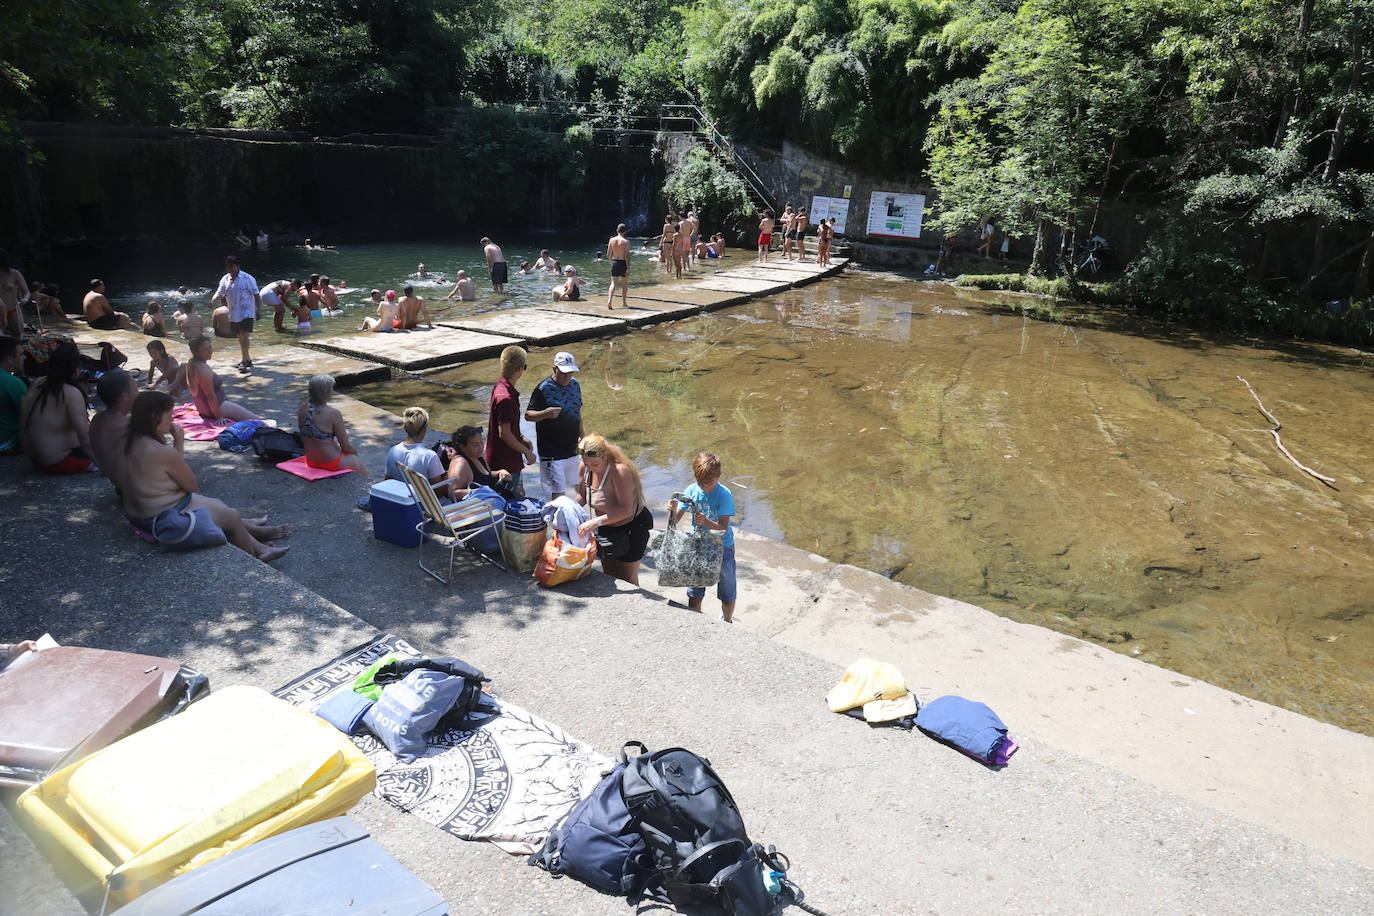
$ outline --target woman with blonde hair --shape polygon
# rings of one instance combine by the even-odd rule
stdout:
[[[315,374],[308,381],[308,398],[298,406],[298,427],[304,446],[306,463],[311,467],[323,470],[335,470],[352,469],[370,478],[366,467],[349,440],[346,424],[340,411],[328,404],[334,393],[335,380],[330,374]]]
[[[593,516],[579,527],[580,534],[596,537],[603,570],[606,574],[638,586],[639,564],[646,550],[653,523],[652,515],[645,504],[643,489],[638,469],[620,450],[598,434],[590,434],[579,440],[579,482],[576,497]]]
[[[434,451],[423,444],[429,429],[429,414],[425,409],[416,406],[407,408],[403,415],[403,427],[407,436],[406,440],[393,446],[388,453],[386,461],[386,477],[390,479],[405,480],[401,467],[408,467],[424,476],[432,484],[442,484],[447,478],[442,462]]]

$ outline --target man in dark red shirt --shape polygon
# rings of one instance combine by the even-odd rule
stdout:
[[[500,360],[501,377],[494,386],[491,399],[486,454],[487,463],[492,471],[506,470],[517,478],[526,465],[536,463],[537,459],[532,443],[520,433],[519,391],[514,386],[527,368],[527,356],[522,348],[513,345],[503,349]]]

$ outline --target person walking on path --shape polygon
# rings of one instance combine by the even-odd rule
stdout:
[[[480,242],[484,247],[484,252],[489,269],[493,290],[498,293],[503,293],[505,284],[508,280],[508,267],[502,251],[490,238],[484,237]]]
[[[517,481],[525,465],[536,463],[537,459],[533,446],[520,432],[519,392],[514,386],[527,368],[527,354],[521,347],[513,345],[502,350],[500,361],[500,377],[493,388],[490,405],[486,461],[493,471],[507,470]]]
[[[577,482],[578,444],[584,434],[582,419],[582,393],[575,375],[579,370],[573,354],[563,351],[554,356],[552,374],[536,386],[532,393],[524,417],[534,423],[541,480],[551,500],[575,487]]]
[[[238,338],[242,359],[235,367],[242,372],[250,372],[253,366],[250,351],[250,337],[255,319],[259,316],[262,300],[256,280],[248,273],[240,269],[239,259],[234,255],[228,255],[225,260],[226,274],[221,278],[211,301],[212,307],[218,300],[229,308],[229,331]]]
[[[622,223],[617,226],[616,234],[607,241],[606,258],[610,263],[611,283],[608,292],[607,308],[612,310],[616,287],[621,289],[622,307],[627,308],[630,242],[625,235],[627,227]]]

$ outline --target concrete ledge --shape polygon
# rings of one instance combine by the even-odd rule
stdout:
[[[625,332],[629,326],[626,320],[582,313],[544,308],[520,308],[486,313],[467,318],[448,319],[437,322],[440,326],[516,338],[534,345],[546,346]]]
[[[753,279],[723,275],[719,275],[692,284],[696,289],[742,293],[752,297],[761,297],[786,290],[791,287],[791,282],[766,279]]]
[[[644,300],[699,305],[705,310],[712,310],[746,302],[751,298],[749,294],[699,288],[693,284],[682,283],[643,287],[632,287],[630,291],[631,297]]]
[[[623,320],[631,329],[695,316],[702,311],[702,306],[690,304],[676,304],[636,298],[632,296],[627,299],[628,309],[622,308],[620,298],[616,297],[614,309],[608,309],[604,300],[555,303],[544,307],[548,310]]]
[[[499,354],[505,346],[523,342],[519,339],[439,326],[433,329],[424,328],[408,331],[366,334],[302,340],[300,346],[315,350],[334,353],[407,369],[452,365],[491,357]]]

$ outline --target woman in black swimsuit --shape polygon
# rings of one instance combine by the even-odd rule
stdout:
[[[483,430],[476,426],[463,426],[454,435],[449,445],[452,453],[448,467],[452,498],[461,499],[471,494],[472,489],[481,486],[486,486],[509,498],[518,498],[524,495],[511,474],[505,470],[492,471],[484,457],[485,444]]]

